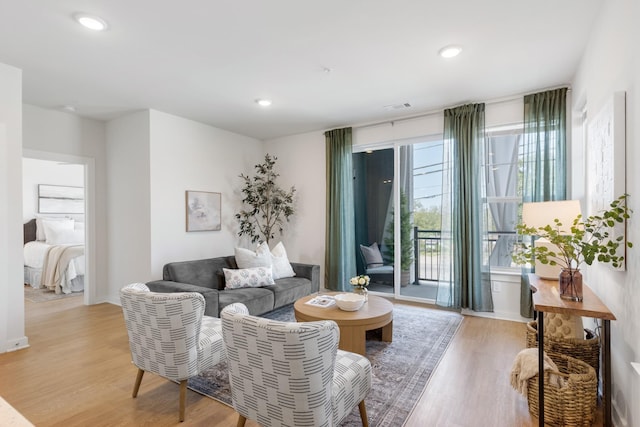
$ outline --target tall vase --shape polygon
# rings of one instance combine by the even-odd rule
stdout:
[[[579,269],[567,268],[563,268],[559,276],[559,291],[561,299],[565,299],[579,302],[583,300],[583,284],[582,275]]]

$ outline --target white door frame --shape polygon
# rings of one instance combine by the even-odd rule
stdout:
[[[29,158],[80,164],[84,166],[85,208],[85,273],[83,303],[86,305],[96,304],[96,300],[95,253],[96,253],[95,212],[95,159],[81,156],[71,155],[28,149],[23,149],[23,158]]]

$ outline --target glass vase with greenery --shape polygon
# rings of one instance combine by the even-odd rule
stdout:
[[[293,186],[287,191],[277,185],[276,180],[279,175],[274,171],[277,157],[266,154],[264,163],[255,165],[256,175],[252,177],[243,174],[239,176],[244,180],[244,185],[241,191],[243,195],[242,203],[247,207],[235,215],[240,225],[239,236],[248,235],[253,243],[261,239],[267,243],[275,237],[275,232],[283,233],[284,222],[288,220],[294,214],[293,201],[295,190]]]
[[[632,212],[627,206],[627,193],[612,201],[608,209],[584,219],[581,214],[575,218],[568,232],[562,231],[564,227],[560,220],[555,219],[553,224],[540,227],[530,227],[525,224],[517,224],[516,229],[518,234],[534,236],[545,239],[555,246],[555,250],[543,245],[520,243],[516,245],[512,258],[517,264],[528,264],[533,265],[535,261],[545,264],[560,266],[562,270],[560,280],[562,284],[564,273],[565,286],[576,288],[575,277],[580,277],[579,268],[582,263],[592,265],[594,261],[611,264],[615,268],[621,267],[625,256],[618,251],[621,246],[631,248],[633,243],[624,241],[624,234],[614,236],[614,227],[629,218]]]

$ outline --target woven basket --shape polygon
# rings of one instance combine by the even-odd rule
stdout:
[[[584,362],[593,367],[597,378],[599,374],[599,339],[587,330],[589,338],[585,339],[544,337],[544,351],[548,353],[555,353],[570,356]],[[532,321],[527,323],[526,332],[526,344],[527,348],[537,347],[537,321]]]
[[[553,353],[547,353],[558,367],[559,373],[554,373],[565,379],[565,383],[561,388],[550,382],[550,371],[545,371],[544,385],[544,408],[545,424],[570,427],[579,426],[591,426],[595,418],[597,399],[597,381],[594,369],[586,363],[572,357]],[[530,414],[538,418],[539,412],[538,391],[539,377],[536,375],[528,380],[528,387],[527,396]]]

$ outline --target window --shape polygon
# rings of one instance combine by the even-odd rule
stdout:
[[[509,269],[518,267],[512,262],[511,255],[513,246],[516,240],[515,228],[519,221],[519,216],[522,200],[522,186],[523,130],[521,126],[515,126],[486,129],[486,156],[484,164],[487,188],[487,196],[485,205],[488,221],[487,227],[488,233],[484,249],[485,259],[493,269],[505,268]]]

